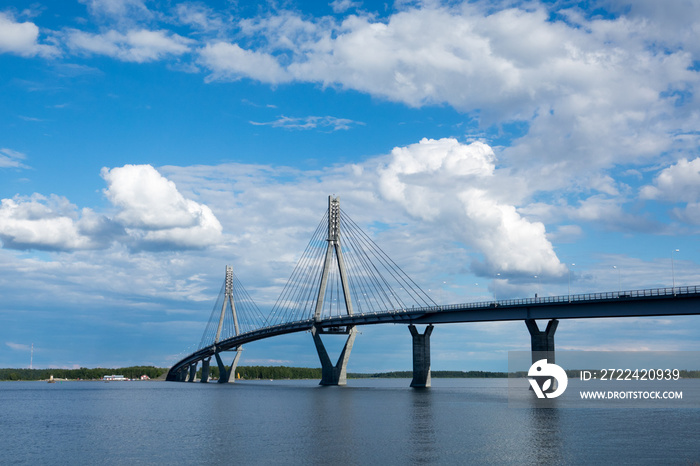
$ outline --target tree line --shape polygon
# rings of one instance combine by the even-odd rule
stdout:
[[[0,369],[0,381],[35,381],[48,380],[52,374],[55,379],[87,380],[97,380],[106,375],[122,375],[127,378],[132,379],[139,378],[143,375],[147,375],[150,379],[155,379],[166,373],[170,369],[151,366],[133,366],[121,368],[90,368],[68,369],[9,369],[11,368]]]
[[[280,366],[237,366],[235,377],[246,380],[265,379],[321,379],[321,368],[307,368]],[[219,367],[213,364],[210,368],[210,378],[219,379]],[[201,379],[201,368],[198,368],[197,377]],[[226,366],[227,371],[230,370],[230,366]]]

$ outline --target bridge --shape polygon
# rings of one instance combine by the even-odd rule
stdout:
[[[700,315],[700,286],[690,286],[501,300],[439,306],[385,254],[340,208],[339,199],[330,196],[328,209],[269,315],[263,315],[228,265],[225,281],[197,350],[177,362],[168,372],[167,380],[195,382],[198,364],[202,364],[201,382],[208,382],[212,356],[219,367],[219,383],[234,382],[235,372],[244,344],[280,335],[307,331],[311,333],[322,367],[321,385],[345,385],[347,376],[347,365],[355,338],[357,326],[390,323],[406,323],[412,337],[413,353],[413,376],[411,387],[430,387],[430,338],[435,324],[475,322],[524,321],[530,334],[533,362],[546,357],[550,363],[555,361],[554,337],[559,321],[565,319]],[[332,363],[320,335],[347,335],[346,340],[336,364]],[[223,353],[235,353],[228,369],[222,358]],[[541,330],[536,320],[548,320],[546,328]],[[420,333],[415,325],[426,324],[425,332]]]

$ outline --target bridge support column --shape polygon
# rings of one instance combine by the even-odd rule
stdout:
[[[336,365],[333,365],[322,341],[320,335],[321,329],[314,325],[311,330],[314,341],[322,367],[322,378],[319,385],[347,385],[347,365],[356,335],[356,329],[353,327],[348,330],[348,337]]]
[[[228,383],[228,379],[229,375],[227,370],[218,352],[214,355],[216,360],[219,371],[219,374],[218,383]]]
[[[202,373],[200,382],[203,383],[208,383],[210,372],[210,358],[211,360],[210,356],[209,358],[202,360]]]
[[[545,331],[540,331],[535,319],[526,319],[525,322],[531,336],[532,363],[542,359],[546,358],[549,363],[555,363],[555,352],[554,335],[558,325],[558,319],[551,319],[548,323]]]
[[[196,377],[197,368],[197,364],[195,361],[195,363],[189,365],[189,377],[187,381],[190,382],[194,382]]]
[[[416,327],[411,323],[409,330],[412,336],[413,360],[413,377],[410,386],[416,388],[427,388],[431,386],[431,372],[430,349],[430,336],[435,326],[431,325],[427,326],[424,333],[420,334]]]
[[[236,348],[236,353],[232,362],[228,376],[228,382],[235,382],[235,376],[237,367],[240,357],[242,353],[242,347],[240,346]]]
[[[229,383],[235,381],[235,373],[240,356],[242,351],[242,347],[237,347],[235,356],[231,365],[229,369],[227,370],[219,354],[220,353],[215,353],[217,363],[219,370],[219,376],[218,383]],[[234,380],[230,379],[233,375]]]

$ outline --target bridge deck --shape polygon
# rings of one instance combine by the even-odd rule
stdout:
[[[262,328],[241,334],[201,349],[179,361],[170,371],[175,371],[220,352],[251,342],[280,335],[310,330],[314,324],[326,328],[389,323],[428,324],[525,320],[530,319],[563,319],[695,315],[700,314],[700,286],[683,287],[569,295],[549,297],[516,299],[395,310],[384,312],[368,313],[331,317],[315,323],[313,319],[304,320]]]

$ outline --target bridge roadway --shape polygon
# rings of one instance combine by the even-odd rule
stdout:
[[[246,332],[201,349],[184,358],[172,367],[171,374],[218,353],[255,341],[280,335],[310,330],[315,325],[332,334],[333,330],[352,326],[391,323],[422,324],[510,321],[520,320],[530,322],[540,318],[554,321],[562,319],[668,316],[700,314],[700,286],[681,287],[584,294],[493,301],[404,309],[330,317],[317,322],[312,319],[297,321]],[[553,350],[554,326],[551,333]],[[536,347],[533,339],[533,352]]]

